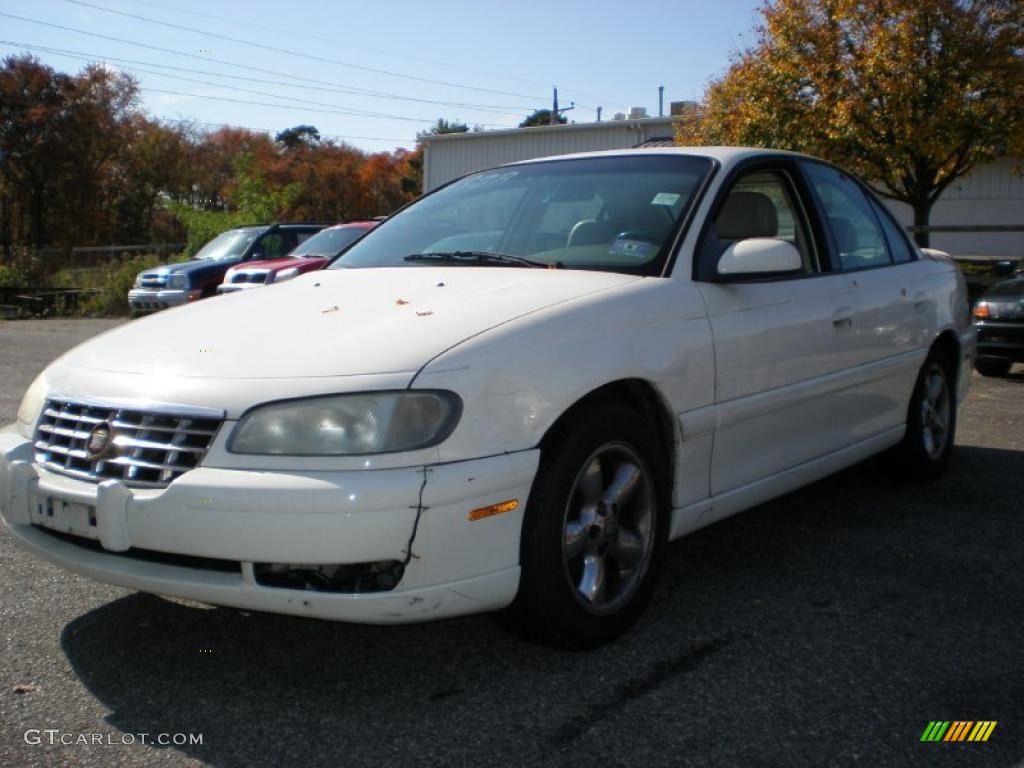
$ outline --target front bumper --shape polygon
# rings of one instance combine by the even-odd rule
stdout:
[[[246,609],[366,623],[403,623],[499,609],[513,600],[519,582],[519,540],[523,511],[540,455],[536,450],[450,464],[387,470],[278,472],[196,468],[161,489],[130,489],[114,479],[95,484],[55,474],[33,464],[32,443],[14,432],[0,432],[0,509],[7,527],[24,547],[55,564],[96,580],[140,590]],[[261,585],[254,574],[253,563],[346,564],[408,559],[402,579],[392,591],[351,593],[328,592]],[[470,522],[469,511],[514,498],[519,500],[518,510]]]
[[[978,359],[1014,362],[1024,362],[1024,320],[1014,322],[998,322],[988,321],[975,324],[978,341]]]
[[[184,289],[176,290],[166,289],[158,290],[143,288],[130,289],[128,296],[128,301],[131,309],[137,311],[153,311],[185,304],[194,299],[193,295],[201,292]]]

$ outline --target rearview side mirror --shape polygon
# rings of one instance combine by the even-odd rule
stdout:
[[[719,258],[717,269],[718,275],[729,276],[799,271],[802,266],[801,256],[793,245],[785,241],[772,238],[749,238],[732,243]]]

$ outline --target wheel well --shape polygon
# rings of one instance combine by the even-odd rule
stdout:
[[[668,478],[674,478],[676,443],[675,419],[664,400],[651,383],[642,379],[625,379],[609,383],[589,392],[566,410],[549,428],[540,442],[540,446],[543,451],[566,432],[572,422],[584,418],[589,413],[607,403],[621,403],[634,408],[656,429],[659,442],[663,448]]]
[[[955,333],[949,329],[941,333],[933,343],[932,349],[938,352],[946,363],[947,367],[947,372],[951,385],[955,388],[957,384],[957,378],[959,369],[960,349],[959,341]]]

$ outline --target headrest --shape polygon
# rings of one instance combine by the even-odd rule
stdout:
[[[772,238],[778,235],[778,218],[774,203],[767,195],[758,192],[742,191],[732,191],[718,215],[716,223],[716,232],[719,240],[740,240],[758,237]]]

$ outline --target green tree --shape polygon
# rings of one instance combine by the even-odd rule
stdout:
[[[292,150],[303,147],[307,147],[315,145],[320,141],[320,134],[315,126],[302,124],[282,131],[276,134],[275,141],[283,146],[284,150]]]
[[[551,124],[551,109],[538,109],[529,115],[517,126],[521,128],[549,125]],[[566,116],[559,114],[557,120],[557,124],[565,124],[569,121]]]
[[[417,133],[417,139],[427,136],[469,132],[469,126],[457,120],[449,121],[443,118],[439,118],[429,129]]]
[[[946,188],[977,165],[1024,143],[1024,2],[1012,0],[777,0],[764,5],[756,43],[736,55],[727,73],[710,84],[699,111],[681,122],[676,139],[682,144],[740,144],[798,150],[822,156],[862,175],[882,194],[912,207],[916,226],[928,225],[932,206]],[[918,244],[928,245],[927,233],[917,234]]]
[[[213,237],[229,229],[246,224],[269,224],[284,215],[301,192],[301,184],[293,182],[276,188],[269,184],[252,155],[244,154],[234,162],[236,181],[235,191],[230,200],[230,211],[197,210],[188,204],[170,201],[165,204],[183,224],[187,233],[188,253],[193,254]]]

